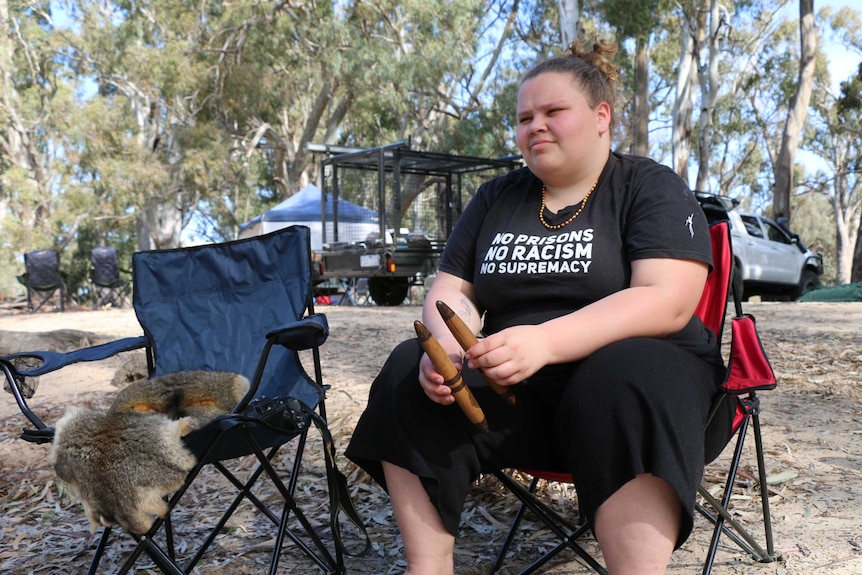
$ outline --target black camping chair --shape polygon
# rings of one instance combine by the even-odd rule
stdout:
[[[343,573],[345,548],[340,536],[341,512],[357,526],[357,540],[361,547],[364,528],[351,504],[346,481],[335,465],[335,449],[327,428],[319,349],[329,335],[325,315],[315,314],[312,305],[309,228],[296,225],[267,235],[220,244],[136,253],[133,258],[134,309],[145,335],[62,354],[46,352],[19,353],[0,357],[0,364],[20,409],[34,427],[23,432],[22,439],[39,443],[53,440],[54,431],[27,406],[27,380],[75,362],[101,360],[129,350],[145,348],[151,377],[189,370],[227,371],[242,374],[250,381],[250,390],[229,414],[219,416],[182,438],[197,460],[182,486],[168,500],[168,514],[156,520],[146,535],[132,535],[134,547],[120,559],[121,564],[103,568],[127,574],[144,555],[163,573],[175,575],[192,572],[218,537],[230,537],[229,521],[240,505],[258,512],[265,527],[271,522],[267,540],[274,540],[269,572],[276,573],[285,540],[289,540],[324,573]],[[302,509],[297,482],[311,424],[321,432],[330,504],[329,534],[336,544],[325,545],[322,535],[328,526],[315,525]],[[212,486],[215,472],[226,478],[232,494],[207,492],[206,499],[218,499],[224,510],[220,518],[200,518],[192,485]],[[88,573],[95,574],[101,562],[110,564],[115,555],[104,553],[109,543],[128,544],[128,537],[109,527],[103,529]],[[295,448],[286,481],[276,459],[289,444]],[[307,373],[299,357],[300,350],[311,350],[312,374]],[[38,368],[20,368],[21,362],[41,361]]]
[[[103,306],[122,307],[128,303],[131,287],[128,283],[121,278],[120,272],[118,250],[113,247],[97,247],[91,250],[90,259],[91,264],[90,279],[91,296],[94,310],[99,309]]]
[[[49,249],[43,249],[24,254],[25,273],[17,277],[18,281],[26,287],[28,309],[32,314],[38,311],[46,304],[51,303],[52,299],[59,291],[59,302],[54,307],[61,312],[65,311],[66,287],[64,275],[59,268],[59,256],[56,251]]]
[[[721,498],[715,497],[702,484],[698,490],[701,500],[695,508],[714,525],[714,531],[702,573],[708,575],[711,571],[721,536],[725,535],[757,561],[767,563],[779,559],[774,549],[759,414],[760,409],[757,391],[773,389],[776,385],[775,375],[767,359],[756,331],[753,316],[743,313],[739,295],[734,288],[733,293],[735,312],[731,325],[731,352],[722,394],[715,401],[736,401],[737,408],[728,444],[735,434],[737,438]],[[539,481],[572,483],[570,474],[547,470],[524,470],[517,470],[532,477],[526,487],[507,470],[498,470],[495,475],[501,484],[522,502],[490,572],[495,573],[500,569],[517,534],[526,510],[530,511],[557,536],[559,543],[545,552],[522,571],[521,575],[535,572],[565,549],[571,549],[594,572],[606,575],[607,571],[578,540],[590,531],[587,523],[568,520],[538,497],[536,491]],[[724,220],[710,225],[714,263],[696,313],[720,338],[723,332],[733,262],[728,224]],[[753,429],[765,544],[765,549],[733,515],[730,503],[749,425]]]

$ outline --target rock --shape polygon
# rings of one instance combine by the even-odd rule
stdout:
[[[126,354],[125,359],[122,364],[118,367],[112,379],[111,384],[119,389],[123,389],[131,383],[138,380],[148,378],[148,373],[145,350],[135,350]]]
[[[61,329],[47,332],[34,332],[0,331],[0,355],[31,351],[43,351],[66,352],[107,342],[115,338],[108,336],[85,331],[69,329]]]
[[[49,351],[62,353],[110,341],[110,337],[85,331],[68,329],[61,329],[45,332],[32,332],[0,331],[0,355],[24,352]],[[26,398],[32,397],[38,387],[39,377],[20,377],[18,382],[22,395]],[[22,357],[14,359],[12,363],[15,368],[19,370],[31,369],[39,366],[40,361],[33,358]],[[4,390],[11,393],[9,383],[4,381]]]

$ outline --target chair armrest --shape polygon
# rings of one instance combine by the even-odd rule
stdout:
[[[0,368],[8,384],[8,391],[13,395],[22,413],[36,429],[24,429],[21,438],[34,443],[46,443],[52,441],[54,432],[53,428],[47,426],[27,405],[26,398],[33,396],[22,389],[25,378],[43,375],[77,362],[103,360],[123,352],[146,347],[149,343],[149,339],[143,335],[123,339],[66,353],[47,351],[21,352],[0,356]],[[15,358],[38,360],[42,362],[38,367],[26,369],[15,368]]]
[[[121,339],[99,345],[63,353],[48,351],[21,352],[0,356],[0,360],[11,365],[11,360],[18,358],[34,358],[43,362],[37,367],[24,370],[17,370],[12,365],[12,371],[24,377],[35,377],[49,373],[71,364],[83,361],[99,361],[123,352],[146,347],[150,343],[146,336],[135,336]]]
[[[289,323],[266,334],[266,338],[274,344],[280,345],[296,351],[309,349],[322,345],[329,336],[329,328],[325,314],[314,314],[297,321]]]

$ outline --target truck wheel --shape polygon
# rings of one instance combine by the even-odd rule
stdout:
[[[797,297],[799,297],[821,285],[820,278],[813,270],[809,269],[803,270],[798,288]]]
[[[408,278],[398,278],[376,277],[369,280],[369,290],[371,297],[376,304],[382,306],[396,306],[401,304],[405,299],[409,290]]]

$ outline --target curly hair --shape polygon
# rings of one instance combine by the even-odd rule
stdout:
[[[571,75],[581,88],[590,106],[594,107],[603,102],[609,103],[612,115],[611,124],[614,123],[618,89],[620,77],[620,66],[611,61],[618,52],[618,44],[604,40],[598,40],[589,49],[581,39],[577,39],[569,45],[567,54],[540,62],[527,72],[522,79],[521,83],[545,73],[558,73]]]

